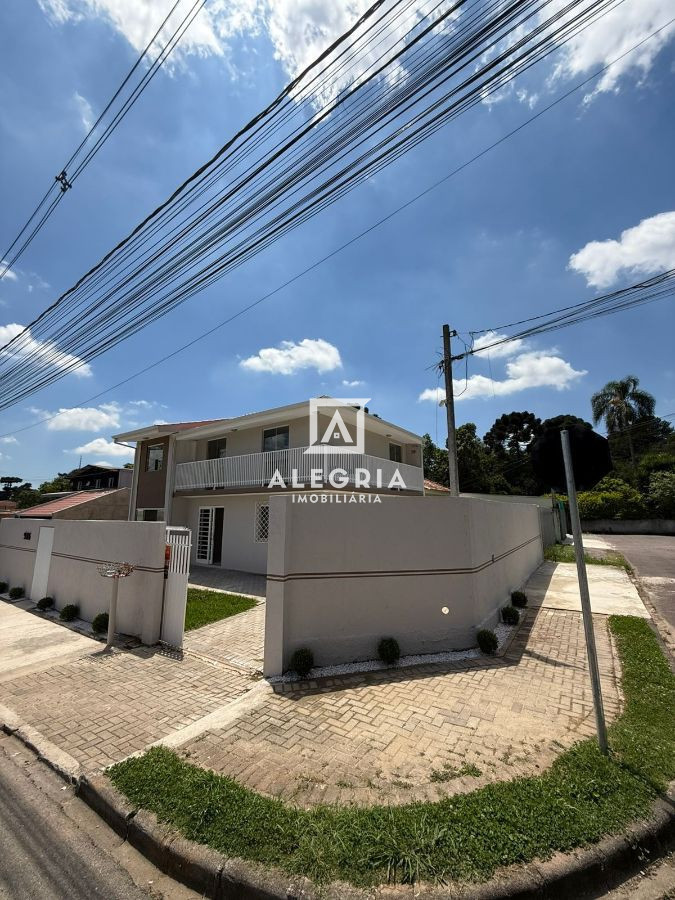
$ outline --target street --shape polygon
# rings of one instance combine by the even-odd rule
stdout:
[[[0,734],[0,898],[8,900],[62,900],[88,900],[94,896],[111,900],[143,900],[165,898],[172,900],[189,900],[198,896],[165,876],[123,841],[74,794],[73,790],[15,738]]]
[[[672,630],[675,631],[675,536],[637,535],[603,535],[603,539],[624,555],[633,566],[648,593],[657,611],[667,622]]]

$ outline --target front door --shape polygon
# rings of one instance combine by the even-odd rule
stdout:
[[[196,559],[198,563],[220,565],[222,554],[222,547],[224,512],[223,507],[201,507],[199,511],[196,547]]]

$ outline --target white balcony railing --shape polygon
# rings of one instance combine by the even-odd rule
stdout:
[[[276,471],[280,473],[287,487],[292,487],[293,472],[297,474],[296,482],[310,489],[312,470],[322,470],[321,483],[330,488],[328,477],[329,473],[336,470],[344,470],[350,486],[356,488],[387,489],[397,469],[407,491],[423,492],[423,472],[422,468],[364,454],[354,454],[337,451],[324,454],[305,454],[303,447],[283,450],[254,453],[217,459],[180,463],[176,467],[175,491],[210,489],[268,487]],[[364,472],[368,473],[370,481],[369,486],[364,484]]]

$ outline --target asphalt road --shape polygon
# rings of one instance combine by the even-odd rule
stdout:
[[[9,900],[90,900],[97,898],[108,900],[145,900],[163,898],[186,900],[198,896],[169,879],[127,845],[86,806],[60,778],[42,763],[16,739],[0,734],[0,899]]]
[[[622,553],[633,566],[648,592],[656,610],[668,623],[671,629],[675,631],[675,536],[631,535],[602,535],[604,539]]]

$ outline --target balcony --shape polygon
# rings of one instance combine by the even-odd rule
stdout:
[[[287,487],[300,487],[311,488],[312,470],[321,470],[321,477],[315,479],[315,484],[319,482],[329,490],[332,486],[328,480],[329,473],[335,470],[342,470],[346,475],[348,485],[355,489],[387,489],[397,470],[405,486],[402,490],[423,493],[423,472],[422,468],[364,454],[347,453],[338,451],[324,454],[305,454],[306,447],[290,449],[255,453],[224,458],[181,463],[176,466],[175,490],[179,492],[210,489],[268,489],[275,472],[279,472]],[[365,472],[370,474],[370,484],[364,484]],[[292,484],[293,472],[297,473],[296,484]]]

